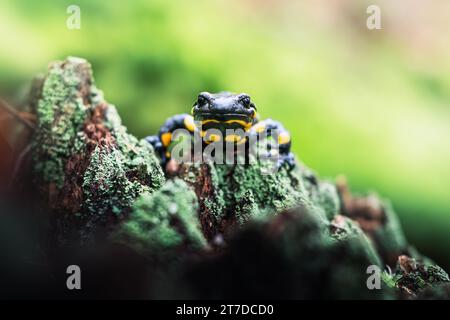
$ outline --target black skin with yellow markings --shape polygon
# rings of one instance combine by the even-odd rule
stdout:
[[[290,151],[291,143],[290,134],[280,123],[270,119],[258,121],[257,114],[257,109],[255,105],[251,100],[250,96],[244,93],[236,94],[225,92],[214,94],[207,92],[201,92],[191,110],[192,115],[186,114],[175,115],[167,120],[160,129],[158,135],[146,137],[146,140],[152,145],[159,156],[164,167],[170,159],[170,152],[168,151],[171,143],[172,132],[178,129],[185,129],[193,134],[197,129],[196,123],[201,123],[202,134],[210,129],[220,130],[227,141],[232,141],[236,143],[249,142],[234,135],[226,135],[226,129],[242,130],[250,135],[252,134],[270,136],[276,131],[277,135],[279,154],[278,167],[285,165],[291,168],[296,164],[294,158]],[[214,137],[208,136],[204,138],[206,144],[215,141]]]

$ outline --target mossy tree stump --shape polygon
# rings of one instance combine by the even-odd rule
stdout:
[[[167,297],[210,297],[359,298],[380,298],[413,297],[439,286],[439,293],[445,292],[449,275],[419,254],[408,244],[395,214],[390,205],[374,195],[352,196],[345,182],[324,181],[299,161],[293,171],[284,168],[273,174],[266,174],[271,163],[260,159],[251,165],[217,165],[210,163],[180,165],[170,178],[166,178],[150,144],[127,133],[114,106],[106,102],[94,83],[90,66],[84,59],[69,58],[64,61],[51,64],[49,70],[32,92],[32,106],[37,116],[37,126],[32,141],[33,178],[41,207],[50,209],[54,235],[63,243],[90,244],[101,238],[128,246],[151,261],[169,265],[176,261],[178,268],[175,273],[168,271],[164,278]],[[368,265],[376,265],[386,271],[391,267],[392,273],[383,273],[383,289],[367,290]]]

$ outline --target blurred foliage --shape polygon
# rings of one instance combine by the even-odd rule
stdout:
[[[43,72],[48,62],[70,55],[84,57],[92,63],[98,86],[104,90],[107,100],[116,104],[128,130],[140,137],[155,133],[164,119],[176,113],[188,112],[199,91],[225,91],[248,92],[257,104],[261,115],[279,120],[292,132],[294,153],[321,175],[332,177],[344,172],[356,191],[376,190],[383,196],[391,199],[399,214],[409,240],[444,265],[450,266],[450,172],[450,44],[448,40],[449,21],[444,15],[450,8],[446,1],[408,1],[406,6],[390,1],[298,1],[276,0],[214,1],[203,0],[183,1],[143,0],[126,3],[122,1],[62,1],[0,0],[0,88],[11,95],[23,95],[22,88],[35,73]],[[369,31],[366,27],[366,9],[369,4],[379,4],[382,9],[382,30]],[[67,7],[75,3],[81,7],[81,30],[66,29]]]

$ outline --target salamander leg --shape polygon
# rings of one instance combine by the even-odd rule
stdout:
[[[172,140],[172,134],[175,130],[180,129],[184,129],[191,133],[195,130],[195,125],[191,115],[185,114],[180,114],[171,117],[167,119],[160,129],[158,135],[150,136],[144,139],[152,145],[155,151],[161,160],[161,164],[165,169],[165,166],[171,157],[170,152],[170,147]]]
[[[277,164],[279,168],[283,166],[287,166],[287,168],[292,169],[295,165],[295,158],[290,151],[291,145],[291,137],[288,131],[278,122],[271,119],[266,119],[255,124],[251,129],[252,132],[257,134],[261,137],[266,137],[267,141],[268,157],[278,157]],[[278,146],[278,153],[274,154],[273,150]]]
[[[153,146],[153,148],[158,157],[161,159],[161,163],[165,162],[165,151],[160,139],[158,135],[152,135],[154,136],[149,136],[145,138],[146,141]]]

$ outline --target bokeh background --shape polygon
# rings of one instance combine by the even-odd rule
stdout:
[[[346,174],[353,190],[360,192],[374,191],[391,200],[400,217],[408,238],[420,250],[450,270],[450,97],[450,2],[446,0],[405,0],[401,1],[329,0],[302,1],[272,0],[206,0],[176,1],[158,0],[126,1],[66,1],[0,0],[0,88],[12,99],[19,97],[33,75],[45,71],[48,63],[71,55],[87,58],[93,66],[98,87],[103,90],[108,101],[116,105],[129,131],[140,137],[155,133],[164,119],[176,113],[188,112],[199,91],[225,91],[248,92],[257,104],[261,115],[279,120],[293,133],[293,150],[301,160],[324,177],[334,178],[340,174]],[[371,3],[381,7],[382,30],[368,30],[366,26],[366,9]],[[66,29],[67,7],[73,3],[81,7],[81,30]]]

